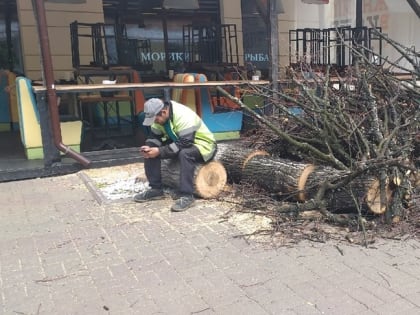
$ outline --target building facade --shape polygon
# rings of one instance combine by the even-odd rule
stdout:
[[[112,35],[111,25],[117,22],[125,25],[125,36],[129,39],[147,41],[148,48],[139,54],[140,62],[147,64],[149,73],[161,73],[173,68],[181,67],[184,60],[219,62],[237,62],[242,65],[252,63],[254,67],[267,74],[270,63],[270,33],[269,0],[199,0],[200,9],[193,11],[176,11],[166,10],[165,15],[154,9],[140,6],[134,10],[118,11],[110,9],[110,3],[116,1],[98,0],[86,0],[86,3],[72,4],[45,2],[49,37],[56,79],[67,79],[73,70],[72,53],[72,42],[70,25],[76,21],[80,24],[105,24],[111,35],[103,33],[105,37]],[[0,26],[3,36],[0,40],[0,56],[1,68],[23,73],[32,79],[41,79],[40,51],[36,25],[36,19],[31,0],[2,1],[4,6],[8,3],[10,15],[0,15]],[[310,28],[315,29],[356,26],[356,0],[334,0],[328,1],[300,0],[281,0],[282,12],[277,15],[279,55],[278,57],[280,69],[289,65],[290,55],[295,53],[290,47],[290,30]],[[420,19],[405,0],[362,0],[363,25],[367,27],[380,27],[383,33],[409,47],[418,48],[420,39],[415,34],[420,25]],[[186,36],[185,26],[197,27],[197,36],[207,37],[207,45],[203,49],[194,51],[195,56],[188,56],[185,47]],[[228,46],[215,46],[211,28],[199,28],[205,25],[222,25],[235,26],[225,34],[221,34],[224,42],[234,33],[233,40],[226,42]],[[92,44],[90,38],[82,38],[78,46],[81,65],[92,63]],[[229,56],[233,60],[225,60],[216,57],[200,56],[210,52],[211,48],[221,50],[230,49]],[[397,52],[384,45],[383,55],[390,58],[397,58]],[[107,52],[112,60],[113,48],[111,43]],[[12,53],[12,60],[7,56]],[[167,30],[165,34],[163,22]]]
[[[380,58],[391,60],[409,71],[411,66],[400,59],[400,53],[391,45],[377,40],[370,29],[376,29],[400,43],[418,61],[420,38],[416,33],[420,28],[419,12],[415,12],[406,0],[205,0],[198,0],[199,8],[195,10],[162,6],[162,0],[86,0],[76,4],[58,3],[51,0],[45,2],[46,19],[55,80],[75,80],[75,69],[85,67],[107,68],[113,66],[129,66],[138,71],[143,81],[157,81],[167,76],[169,69],[178,72],[196,72],[209,71],[216,74],[211,79],[219,79],[218,74],[223,67],[239,66],[248,71],[261,73],[262,79],[270,79],[270,71],[278,71],[281,79],[285,77],[287,68],[302,61],[315,65],[333,64],[343,66],[351,64],[352,55],[345,47],[353,44],[355,35],[360,34],[360,29],[367,30],[367,44],[375,53],[369,56],[374,61],[382,62]],[[0,68],[2,75],[0,90],[0,131],[12,132],[19,130],[16,106],[10,106],[11,101],[17,103],[13,90],[6,91],[6,87],[12,84],[3,74],[7,70],[31,79],[43,81],[43,68],[40,51],[40,42],[32,0],[0,0]],[[186,3],[189,1],[168,1],[174,4]],[[278,60],[278,64],[273,64],[272,60]],[[4,134],[0,132],[0,143]]]

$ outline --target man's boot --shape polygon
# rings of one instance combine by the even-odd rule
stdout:
[[[175,212],[179,212],[187,210],[190,206],[191,207],[195,200],[193,196],[191,195],[183,195],[172,205],[171,210]]]
[[[161,198],[164,194],[162,189],[151,188],[151,189],[145,191],[134,196],[134,201],[137,202],[145,202],[151,200],[161,199]]]

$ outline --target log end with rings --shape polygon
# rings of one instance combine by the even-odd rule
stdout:
[[[370,211],[376,214],[383,214],[386,210],[386,206],[390,201],[392,197],[392,191],[389,186],[389,182],[386,180],[385,197],[386,198],[385,202],[381,202],[381,195],[380,182],[378,179],[374,179],[372,182],[367,185],[368,187],[365,198],[365,201]]]
[[[221,162],[217,161],[212,161],[197,167],[195,174],[195,193],[201,197],[206,199],[211,198],[217,197],[224,188],[227,182],[227,173],[225,168]]]
[[[204,199],[215,198],[224,190],[227,182],[227,172],[224,166],[220,161],[214,160],[203,164],[197,164],[194,173],[193,183],[194,187],[194,194]],[[164,176],[162,176],[162,182],[164,186],[179,189],[180,177],[180,166],[178,160],[172,160],[162,160],[161,167],[161,171]]]
[[[248,155],[244,158],[244,160],[242,164],[242,170],[246,167],[247,163],[253,158],[257,156],[269,156],[269,153],[263,150],[257,150],[253,151]]]

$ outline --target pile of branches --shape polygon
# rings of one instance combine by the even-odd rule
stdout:
[[[329,220],[349,225],[349,220],[341,220],[342,216],[331,212],[326,201],[331,192],[343,189],[351,189],[351,183],[362,177],[374,177],[378,179],[380,204],[385,210],[380,217],[384,223],[395,223],[412,218],[417,218],[420,211],[419,189],[420,183],[418,171],[420,163],[420,87],[418,83],[420,75],[420,55],[388,38],[384,37],[386,41],[402,54],[398,64],[385,59],[381,65],[373,63],[364,49],[353,48],[354,65],[347,67],[344,73],[333,72],[328,67],[320,71],[303,62],[299,70],[290,69],[288,83],[277,89],[255,86],[249,86],[253,94],[262,96],[272,108],[272,115],[259,115],[257,111],[249,108],[238,99],[227,95],[222,89],[218,90],[238,103],[247,115],[252,115],[260,124],[260,128],[253,131],[252,142],[259,145],[258,149],[265,149],[272,155],[297,161],[334,168],[340,175],[325,179],[316,186],[317,190],[312,199],[299,204],[287,202],[279,204],[274,211],[278,214],[315,210],[319,211]],[[355,196],[353,207],[355,225],[364,229],[365,215],[362,200],[365,196]],[[405,68],[398,66],[404,59],[411,67]]]

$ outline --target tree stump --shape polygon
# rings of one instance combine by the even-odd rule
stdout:
[[[227,182],[227,173],[223,164],[214,160],[203,164],[197,164],[194,175],[194,194],[205,199],[217,197],[224,188]],[[162,160],[161,166],[162,178],[162,184],[169,187],[177,189],[179,188],[180,174],[180,166],[177,159],[170,159],[168,160]]]

